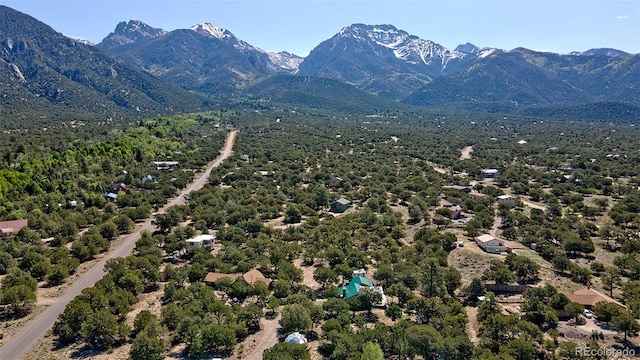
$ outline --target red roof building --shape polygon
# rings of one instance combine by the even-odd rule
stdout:
[[[28,226],[28,219],[23,219],[21,220],[16,220],[0,222],[0,237],[5,238],[11,237],[18,233],[21,229]]]
[[[570,301],[578,303],[588,308],[592,308],[596,304],[600,302],[607,302],[612,303],[626,310],[627,308],[625,305],[614,299],[593,289],[589,288],[584,288],[567,295],[567,297]]]

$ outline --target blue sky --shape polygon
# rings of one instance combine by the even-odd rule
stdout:
[[[166,30],[186,28],[198,23],[209,22],[229,30],[241,39],[268,51],[287,51],[304,56],[321,42],[331,37],[344,27],[355,23],[378,24],[390,24],[409,33],[453,49],[459,44],[469,42],[481,47],[495,47],[508,50],[518,47],[562,53],[607,47],[640,54],[640,0],[536,0],[484,0],[478,1],[448,0],[260,0],[110,0],[0,0],[0,4],[8,6],[41,20],[63,34],[97,43],[114,30],[118,22],[135,19]]]

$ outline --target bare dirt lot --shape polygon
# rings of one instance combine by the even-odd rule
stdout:
[[[471,152],[473,152],[473,146],[467,146],[461,150],[461,153],[460,160],[470,159],[471,157]]]

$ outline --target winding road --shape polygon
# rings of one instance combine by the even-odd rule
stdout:
[[[185,195],[202,188],[206,183],[213,168],[218,166],[234,152],[232,150],[237,131],[231,131],[228,135],[221,153],[196,180],[189,185],[176,197],[172,199],[158,211],[150,216],[134,233],[129,234],[126,238],[118,247],[111,250],[103,259],[82,275],[53,303],[32,320],[9,340],[0,350],[0,360],[18,360],[23,358],[27,353],[45,334],[53,325],[68,303],[81,293],[83,289],[91,287],[105,275],[104,264],[110,259],[127,256],[135,247],[135,243],[141,236],[143,230],[153,231],[155,227],[151,223],[155,215],[164,213],[171,206],[186,204]]]

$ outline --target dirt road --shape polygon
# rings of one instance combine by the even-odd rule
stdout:
[[[499,216],[495,216],[493,225],[489,233],[491,235],[495,238],[498,230],[502,223],[502,218]]]
[[[429,165],[437,172],[441,174],[448,174],[448,171],[445,169],[440,167],[436,164],[432,162],[427,161],[428,165]]]
[[[522,199],[523,204],[531,208],[538,209],[544,211],[546,211],[546,206],[541,204],[536,203],[526,200]]]
[[[261,330],[256,334],[247,338],[244,343],[247,352],[242,354],[242,359],[249,360],[259,360],[263,358],[263,352],[278,343],[278,331],[280,328],[279,322],[280,318],[280,313],[276,318],[269,320],[262,318],[260,321]]]
[[[105,275],[104,266],[107,260],[120,257],[126,257],[135,247],[135,243],[141,236],[143,230],[153,231],[155,227],[151,223],[154,215],[163,214],[170,206],[185,204],[185,195],[202,188],[207,181],[212,169],[218,166],[233,153],[232,149],[237,131],[233,131],[228,134],[225,145],[220,154],[197,179],[183,190],[180,195],[170,201],[157,212],[147,219],[137,231],[127,236],[120,246],[111,250],[100,262],[80,277],[54,302],[17,333],[0,350],[0,360],[21,360],[32,347],[53,325],[68,303],[76,297],[84,289],[92,286]]]

